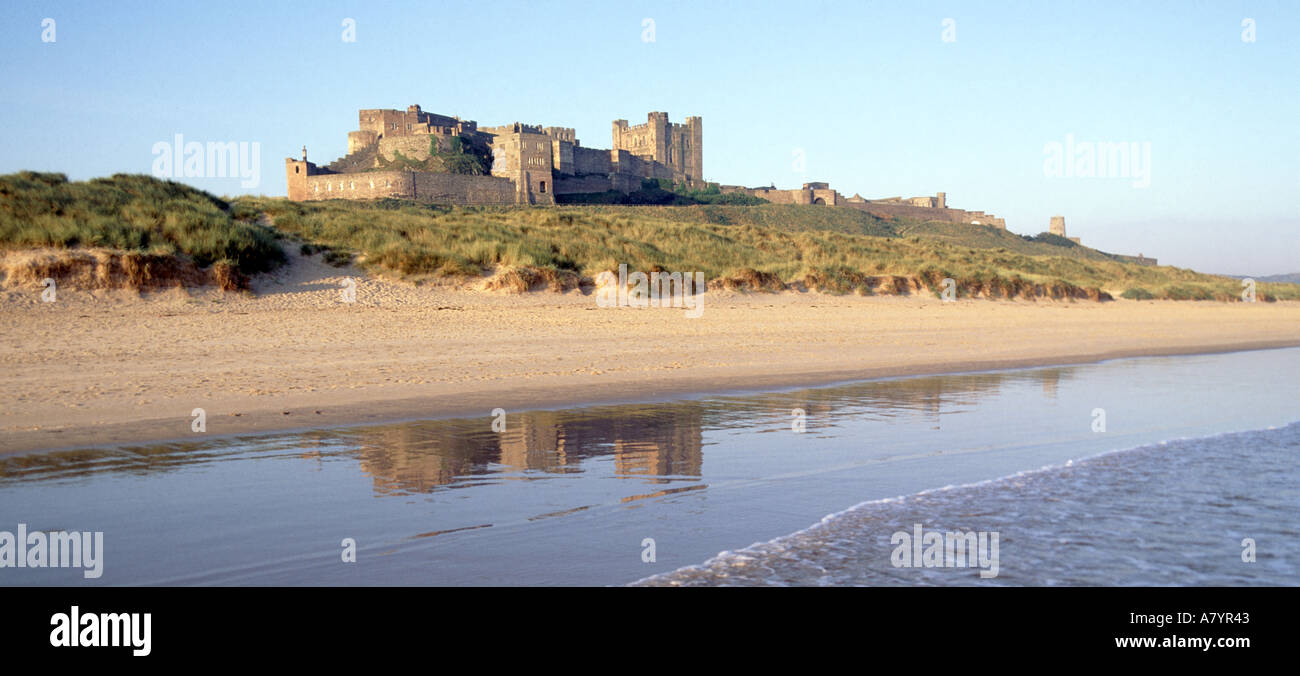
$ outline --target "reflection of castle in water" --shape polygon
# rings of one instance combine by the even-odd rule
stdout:
[[[1023,372],[970,374],[877,381],[845,386],[739,398],[669,404],[611,407],[581,411],[543,411],[508,415],[505,433],[491,432],[489,418],[411,423],[356,430],[361,470],[372,477],[376,492],[387,494],[424,493],[483,477],[505,474],[581,472],[583,462],[598,458],[612,458],[614,476],[643,478],[654,483],[670,483],[674,477],[701,477],[703,428],[749,428],[771,424],[788,430],[792,408],[804,408],[810,431],[840,415],[906,419],[917,414],[937,425],[943,414],[959,413],[1010,382],[1038,382],[1045,397],[1055,398],[1059,381],[1070,376],[1068,369],[1052,368]]]
[[[792,409],[805,409],[809,433],[841,417],[906,418],[918,415],[937,424],[941,415],[959,413],[1008,385],[1037,385],[1045,398],[1056,398],[1059,382],[1072,379],[1075,367],[873,381],[835,387],[664,404],[631,405],[570,411],[547,411],[508,415],[505,433],[491,432],[489,418],[418,422],[341,430],[307,431],[286,439],[275,434],[261,441],[215,439],[141,446],[77,449],[0,457],[0,488],[11,481],[117,474],[143,475],[181,470],[196,464],[220,461],[230,454],[263,453],[298,446],[298,456],[320,470],[330,457],[356,457],[380,494],[424,493],[486,475],[581,472],[584,460],[604,458],[612,459],[614,476],[641,478],[656,483],[670,483],[674,478],[702,476],[702,430],[790,431]]]
[[[371,476],[377,493],[423,493],[476,476],[531,472],[555,473],[578,472],[584,460],[612,456],[616,476],[640,476],[654,482],[666,482],[677,476],[700,476],[702,467],[702,411],[699,405],[656,406],[613,418],[573,412],[545,411],[508,415],[505,433],[491,432],[488,417],[470,421],[437,421],[358,429],[358,453],[362,471]]]

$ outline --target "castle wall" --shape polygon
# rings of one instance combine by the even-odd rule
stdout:
[[[424,112],[417,106],[411,106],[405,111],[386,109],[372,109],[359,111],[359,130],[373,133],[378,137],[402,136],[414,134],[429,133],[435,126],[445,133],[458,133],[462,131],[474,131],[475,126],[472,122],[467,125],[452,117]]]
[[[882,218],[891,219],[895,217],[911,218],[929,221],[941,221],[968,224],[978,220],[981,225],[996,227],[1006,230],[1005,220],[982,212],[973,212],[957,209],[915,206],[905,203],[854,202],[842,201],[841,204],[866,211]]]
[[[610,151],[580,147],[573,147],[574,174],[608,174],[613,172]]]
[[[614,189],[614,181],[607,175],[592,175],[557,178],[555,188],[555,194],[571,194],[605,192]]]
[[[1158,263],[1156,258],[1145,257],[1140,254],[1137,256],[1132,256],[1116,254],[1113,254],[1114,258],[1124,262],[1148,266],[1157,266]]]
[[[579,145],[576,135],[576,130],[572,128],[546,127],[541,131],[556,140],[565,141],[574,145]]]
[[[817,203],[817,200],[821,200],[825,205],[832,206],[839,205],[842,201],[837,191],[830,189],[817,189],[811,191],[810,199],[812,203]]]
[[[552,151],[552,162],[554,171],[559,174],[575,174],[575,144],[569,141],[562,140],[553,138],[551,143]]]
[[[444,204],[491,205],[510,205],[516,203],[516,185],[508,179],[494,177],[423,172],[384,171],[343,174],[324,174],[305,177],[305,197],[289,196],[297,201],[309,201],[335,199],[368,199],[397,198]]]
[[[414,172],[414,199],[419,201],[443,204],[491,205],[511,205],[516,203],[516,187],[512,181],[500,177]]]
[[[415,199],[414,181],[410,172],[390,171],[375,172],[308,175],[305,180],[305,194],[299,201],[338,199],[376,199],[390,197]]]
[[[774,204],[790,204],[803,205],[812,204],[815,198],[814,191],[806,189],[790,189],[786,190],[766,188],[750,188],[726,186],[722,188],[722,192],[738,192],[765,199]]]
[[[611,181],[614,189],[619,190],[625,193],[631,193],[641,188],[641,178],[625,174],[615,174],[608,175]]]
[[[386,137],[378,141],[380,155],[390,161],[394,160],[398,151],[405,158],[417,161],[427,160],[430,155],[431,140],[437,138],[441,149],[448,144],[444,138],[429,134]]]
[[[378,134],[373,131],[354,131],[348,133],[348,154],[350,154],[374,144],[378,142]]]

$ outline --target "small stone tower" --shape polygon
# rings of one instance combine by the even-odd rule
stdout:
[[[935,206],[942,209],[946,208],[946,192],[937,192],[936,197]]]
[[[287,190],[287,195],[290,200],[297,201],[304,201],[307,197],[307,177],[317,173],[316,166],[307,160],[307,150],[305,145],[302,149],[302,160],[296,160],[291,157],[285,159]]]
[[[1066,237],[1065,220],[1063,216],[1057,215],[1050,218],[1049,233],[1055,235],[1062,237]]]

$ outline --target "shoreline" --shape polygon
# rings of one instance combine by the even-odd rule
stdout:
[[[56,303],[39,302],[39,289],[0,291],[0,385],[0,455],[202,439],[426,419],[483,416],[500,407],[508,412],[661,401],[681,398],[815,387],[873,379],[1090,363],[1119,358],[1240,351],[1300,346],[1300,302],[1224,303],[1209,301],[1047,301],[968,299],[945,303],[926,295],[861,297],[790,291],[774,294],[709,291],[701,318],[688,319],[680,308],[602,308],[582,292],[510,294],[394,282],[291,253],[292,263],[279,273],[253,279],[253,294],[179,289],[148,293],[61,289]],[[192,410],[205,410],[206,432],[191,432]],[[355,303],[340,302],[345,282],[355,290]]]
[[[707,378],[667,379],[663,382],[611,383],[577,395],[545,395],[551,388],[528,388],[505,392],[481,392],[467,397],[463,394],[381,400],[362,405],[287,408],[273,406],[241,413],[237,418],[222,420],[220,431],[201,434],[173,431],[188,426],[190,419],[162,418],[133,421],[104,426],[85,426],[6,435],[2,456],[111,447],[207,441],[253,435],[290,434],[313,430],[480,416],[489,420],[491,408],[504,408],[508,415],[530,411],[657,403],[675,400],[823,388],[867,381],[992,372],[1090,364],[1123,359],[1214,354],[1300,347],[1300,339],[1161,349],[1122,350],[1047,358],[950,362],[899,368],[883,367],[862,370],[780,374],[732,378],[710,387],[700,387]],[[655,389],[654,396],[629,395],[630,389]]]

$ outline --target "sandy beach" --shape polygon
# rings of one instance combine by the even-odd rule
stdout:
[[[6,289],[0,300],[0,385],[5,393],[0,415],[0,448],[7,452],[174,439],[433,417],[484,415],[496,408],[514,411],[602,402],[656,401],[689,394],[812,385],[879,377],[1092,362],[1117,357],[1228,351],[1300,345],[1300,304],[1143,301],[1088,302],[963,300],[948,304],[931,297],[838,297],[814,293],[752,294],[710,292],[701,318],[689,319],[681,308],[598,308],[593,295],[538,292],[520,295],[390,282],[297,256],[283,272],[255,281],[253,294],[174,290],[144,295],[118,290],[82,291],[61,288],[55,303],[40,302],[40,289]],[[356,302],[343,303],[340,291],[348,277],[356,278]],[[191,431],[192,410],[205,409],[206,433]]]

